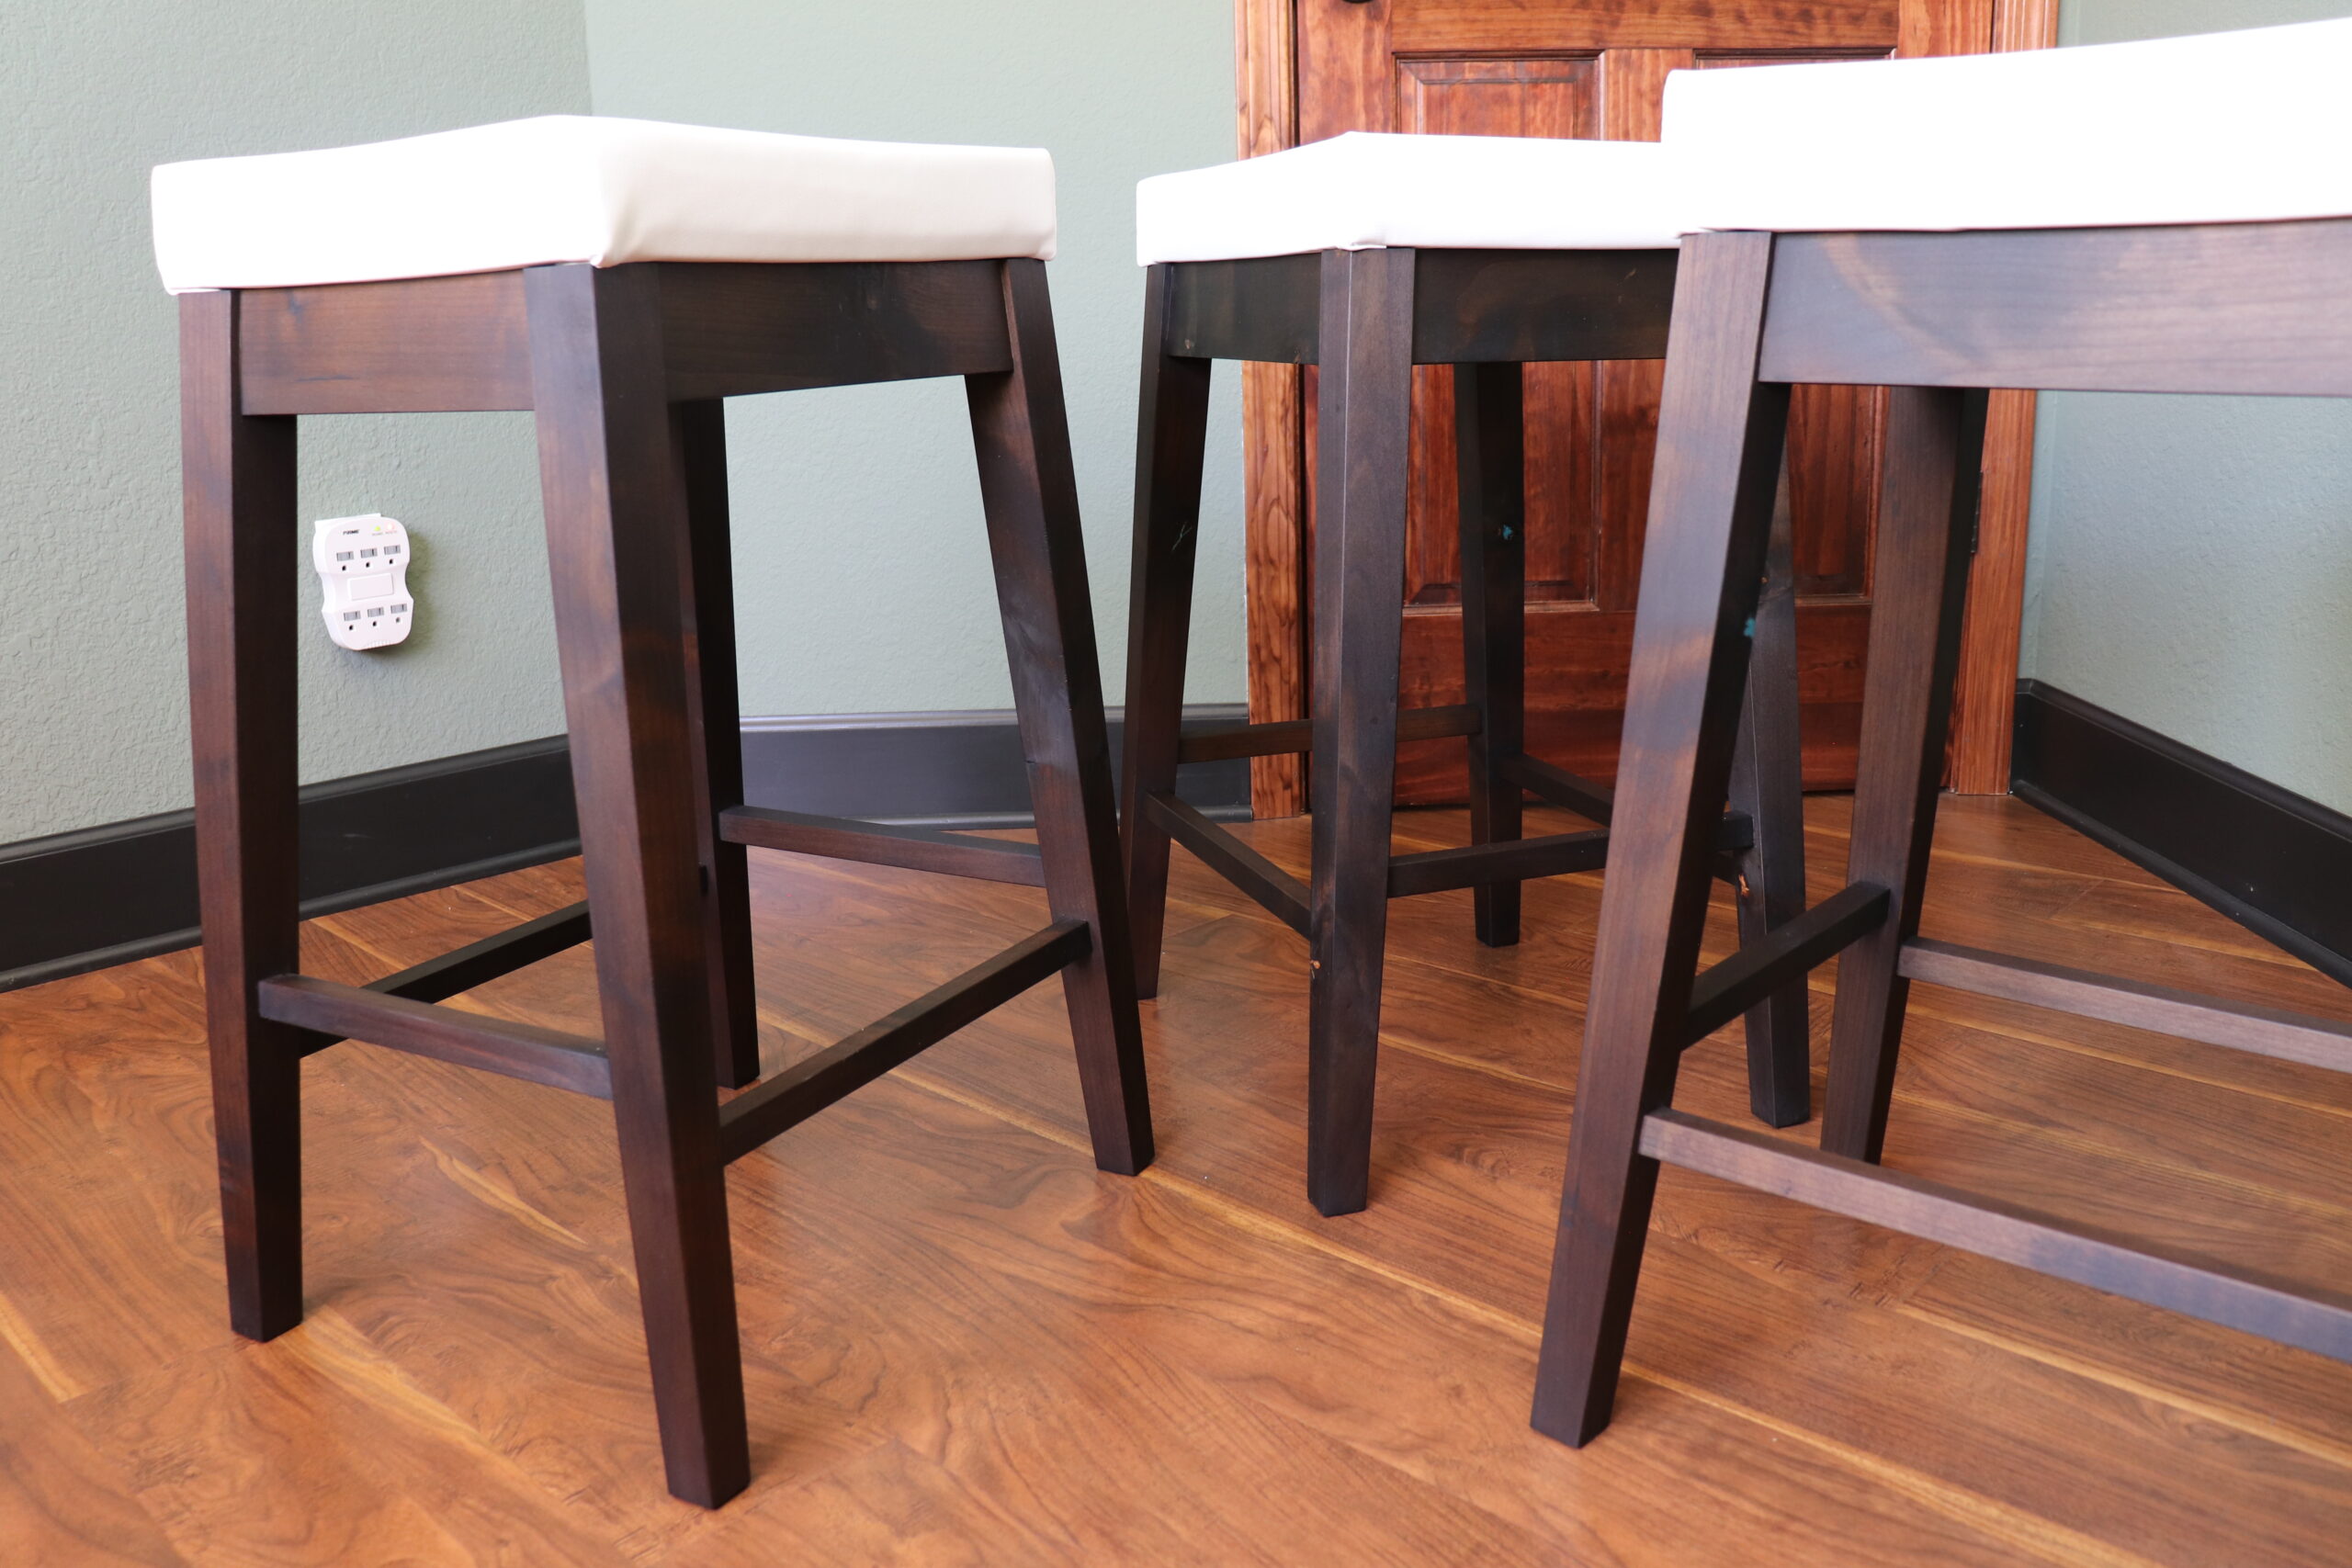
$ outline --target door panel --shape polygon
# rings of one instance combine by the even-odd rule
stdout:
[[[1853,47],[1893,49],[1901,27],[1899,0],[1374,0],[1357,10],[1385,10],[1395,54],[1444,51],[1489,53],[1644,48],[1792,50]]]
[[[1594,587],[1593,378],[1589,365],[1530,366],[1525,379],[1528,527],[1526,571],[1530,601],[1589,600]],[[1588,56],[1526,60],[1409,59],[1397,62],[1397,130],[1410,133],[1595,139],[1600,133],[1600,60]],[[1409,502],[1411,511],[1406,604],[1460,604],[1458,519],[1452,367],[1426,366],[1415,369]]]
[[[1414,132],[1656,140],[1663,83],[1668,71],[1915,52],[1947,52],[1990,43],[1992,0],[1296,0],[1298,121],[1302,141],[1356,129]],[[1604,777],[1613,773],[1654,449],[1660,367],[1655,361],[1532,367],[1528,376],[1528,749],[1547,760]],[[1869,615],[1871,543],[1883,394],[1866,389],[1801,389],[1792,410],[1791,489],[1795,515],[1807,784],[1817,789],[1850,784]],[[1460,590],[1449,367],[1417,370],[1401,690],[1410,706],[1461,702]],[[1399,755],[1399,801],[1437,804],[1464,797],[1464,744],[1458,740],[1407,746]]]

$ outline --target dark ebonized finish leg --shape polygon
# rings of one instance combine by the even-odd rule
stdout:
[[[1356,1212],[1366,1206],[1384,958],[1401,637],[1415,252],[1398,248],[1325,252],[1322,262],[1317,505],[1314,584],[1308,1186],[1310,1201],[1327,1216]]]
[[[1212,362],[1167,352],[1167,312],[1171,267],[1162,265],[1148,270],[1138,421],[1135,525],[1120,820],[1139,998],[1157,996],[1170,852],[1169,836],[1144,807],[1147,798],[1175,788]]]
[[[239,1335],[266,1341],[302,1320],[300,1074],[301,1032],[259,1016],[258,982],[299,970],[297,783],[296,424],[293,417],[242,415],[238,390],[237,294],[224,291],[181,295],[182,416],[188,651],[204,966],[231,1321]]]
[[[1787,422],[1788,388],[1756,380],[1772,238],[1763,233],[1696,235],[1685,244],[1678,280],[1611,849],[1532,1420],[1538,1430],[1579,1445],[1605,1427],[1611,1408],[1657,1176],[1657,1162],[1639,1152],[1642,1118],[1670,1104],[1710,887],[1710,861],[1728,787],[1749,651],[1747,624],[1759,597]]]
[[[1479,845],[1521,838],[1521,789],[1516,782],[1499,776],[1497,766],[1520,754],[1524,745],[1525,505],[1522,367],[1517,364],[1480,363],[1454,368],[1464,662],[1467,702],[1479,711],[1480,729],[1468,742],[1471,840]],[[1513,881],[1479,886],[1474,892],[1476,935],[1487,946],[1510,946],[1519,942],[1522,886]]]
[[[1840,955],[1821,1146],[1826,1152],[1876,1163],[1882,1153],[1909,984],[1897,969],[1902,946],[1917,935],[1943,767],[1981,471],[1984,393],[1897,388],[1889,400],[1874,572],[1874,594],[1848,877],[1889,887],[1893,918]]]
[[[731,546],[723,400],[708,400],[673,405],[673,449],[682,468],[687,514],[687,647],[691,662],[688,694],[699,809],[698,852],[703,869],[704,937],[718,1083],[740,1089],[758,1078],[760,1067],[746,848],[718,836],[716,810],[742,802],[744,791],[731,569]]]
[[[620,1153],[668,1482],[676,1496],[714,1507],[748,1483],[749,1460],[723,1169],[718,1143],[698,826],[707,803],[697,798],[684,614],[688,504],[670,410],[656,390],[665,385],[656,269],[563,265],[529,269],[526,284],[535,401],[557,626]]]
[[[1004,264],[1004,297],[1014,368],[966,378],[983,499],[1050,908],[1056,919],[1083,920],[1094,934],[1090,954],[1063,972],[1096,1162],[1104,1170],[1133,1175],[1150,1163],[1153,1146],[1106,725],[1061,381],[1043,263],[1019,259]]]
[[[1742,946],[1753,945],[1805,910],[1805,885],[1792,527],[1787,469],[1784,461],[1775,504],[1730,788],[1730,805],[1753,821],[1753,842],[1739,857],[1738,924]],[[1800,976],[1745,1016],[1752,1114],[1770,1126],[1798,1125],[1811,1114],[1808,987]]]

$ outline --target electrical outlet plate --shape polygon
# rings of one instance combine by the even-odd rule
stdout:
[[[402,524],[379,513],[361,516],[319,520],[313,528],[312,560],[322,588],[322,615],[332,640],[343,648],[357,650],[379,649],[404,641],[414,621],[414,604],[408,591],[405,573],[411,554],[409,534]]]

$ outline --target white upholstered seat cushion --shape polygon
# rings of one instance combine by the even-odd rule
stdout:
[[[1044,150],[855,141],[595,117],[551,116],[333,150],[171,164],[153,170],[151,194],[159,270],[171,290],[293,286],[491,271],[560,261],[609,265],[645,260],[772,262],[906,261],[1052,256],[1057,240],[1053,165]]]
[[[1137,255],[1141,265],[1385,247],[1495,249],[1672,249],[1690,225],[1658,146],[1644,142],[1351,132],[1273,154],[1144,180],[1137,188]]]
[[[1675,72],[1667,80],[1664,116],[1666,144],[1688,185],[1697,228],[1722,230],[1824,231],[2010,229],[2272,220],[2352,215],[2352,19],[2140,42],[1982,56]]]

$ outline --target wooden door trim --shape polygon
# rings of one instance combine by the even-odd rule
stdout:
[[[1253,723],[1302,719],[1307,716],[1304,375],[1295,366],[1249,365],[1244,367],[1245,573],[1249,704]],[[1955,702],[1948,782],[1963,794],[2007,794],[2022,606],[2033,449],[2034,398],[2030,392],[1996,393],[1988,420],[1979,546],[1972,572]],[[1238,152],[1245,158],[1296,145],[1299,121],[1295,0],[1235,0]],[[2049,47],[2056,42],[2058,0],[1992,0],[1990,45],[1995,51]],[[1306,781],[1301,758],[1275,757],[1252,760],[1252,808],[1260,818],[1295,816],[1306,808]]]
[[[1959,794],[2008,794],[2028,546],[2037,395],[2015,390],[1995,392],[1988,402],[1977,552],[1973,560],[1952,714],[1946,783]],[[1992,46],[1994,52],[2048,48],[2057,42],[2059,0],[1995,0]]]
[[[1297,366],[1248,363],[1241,369],[1244,415],[1245,573],[1248,703],[1252,723],[1299,721],[1308,717],[1304,373]],[[1238,154],[1245,158],[1295,146],[1298,135],[1295,0],[1235,0]],[[1305,760],[1297,755],[1257,757],[1250,761],[1252,812],[1261,818],[1301,815],[1306,807]]]

